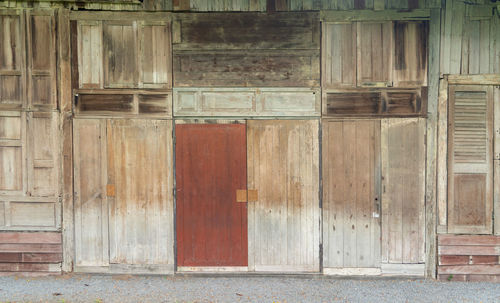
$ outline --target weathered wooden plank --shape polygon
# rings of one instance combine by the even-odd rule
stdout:
[[[20,112],[3,112],[0,118],[0,172],[0,193],[11,195],[24,195],[27,190],[27,184],[26,161],[22,161],[26,158],[26,113]]]
[[[438,150],[437,161],[437,193],[438,215],[438,224],[446,228],[447,222],[447,178],[448,170],[447,163],[448,153],[447,149],[448,145],[448,85],[447,76],[444,79],[440,80],[439,85],[438,110],[438,123],[437,127],[438,129],[437,146]]]
[[[427,9],[417,9],[409,11],[393,10],[389,9],[385,10],[375,11],[367,9],[368,10],[360,10],[338,11],[328,10],[330,11],[323,10],[320,17],[322,21],[332,22],[351,21],[380,21],[403,20],[421,20],[430,19],[431,11]]]
[[[428,114],[426,136],[426,174],[425,223],[425,262],[426,266],[425,271],[425,276],[435,278],[436,276],[436,266],[437,262],[436,249],[436,229],[437,217],[436,192],[437,168],[436,164],[437,158],[437,125],[438,103],[439,79],[440,30],[440,9],[432,9],[429,27],[429,62],[428,81],[429,85],[428,96]]]
[[[177,116],[318,116],[320,113],[320,93],[318,89],[302,88],[176,88],[174,91],[174,115]]]
[[[494,189],[494,217],[498,218],[499,215],[500,217],[500,190],[499,186],[495,186]],[[496,185],[500,183],[500,160],[495,160],[493,161],[494,169],[494,184],[497,184]],[[494,234],[496,235],[500,235],[500,220],[495,220],[494,223]]]
[[[0,243],[0,252],[12,252],[29,253],[33,252],[40,253],[62,253],[62,248],[61,244],[8,244]]]
[[[62,242],[61,233],[55,232],[28,233],[16,232],[2,232],[0,235],[0,243],[30,243],[34,244],[38,243],[43,244],[43,243],[50,244],[58,244]]]
[[[438,239],[438,243],[440,246],[453,245],[469,245],[473,246],[490,245],[500,245],[500,237],[496,236],[480,235],[440,235]]]
[[[449,266],[439,266],[439,274],[481,274],[496,275],[500,275],[500,265],[467,265],[463,266],[459,265],[453,265]]]
[[[448,75],[448,80],[449,84],[462,85],[500,85],[500,74],[482,74],[480,75]]]
[[[449,245],[447,246],[439,246],[438,251],[439,255],[488,255],[486,256],[495,255],[500,255],[500,246],[488,246],[484,245],[478,246],[467,245],[461,246],[457,245],[453,246]]]
[[[443,255],[439,257],[439,265],[462,265],[469,264],[470,258],[470,256],[466,256],[448,255]]]
[[[50,272],[60,272],[61,270],[61,265],[59,264],[48,264],[26,263],[0,263],[0,271],[5,272],[35,272],[39,271]]]
[[[264,120],[252,120],[248,122],[247,139],[248,148],[247,152],[248,174],[248,188],[258,190],[258,201],[249,203],[248,207],[249,217],[249,235],[251,243],[249,247],[249,265],[254,266],[249,270],[264,271],[319,271],[319,198],[317,194],[319,187],[319,159],[318,120],[282,120],[278,121]]]
[[[425,264],[386,264],[382,263],[381,266],[381,271],[382,275],[387,276],[424,276],[425,268]]]
[[[470,264],[499,264],[499,256],[471,256],[470,260]]]

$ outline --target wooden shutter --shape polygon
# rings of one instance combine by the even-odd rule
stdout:
[[[24,37],[24,14],[10,11],[0,11],[0,107],[5,108],[20,108],[24,99],[24,76],[25,72]]]
[[[107,88],[129,88],[136,87],[138,83],[138,65],[137,55],[138,51],[137,34],[137,22],[133,21],[104,21],[103,26],[104,62],[104,86]]]
[[[41,109],[52,109],[56,107],[56,98],[57,94],[56,87],[56,43],[54,10],[49,11],[27,11],[28,55],[28,98],[30,103],[30,107]]]
[[[369,22],[359,22],[357,26],[357,82],[358,86],[392,86],[392,55],[393,43],[392,32],[393,34],[392,22],[373,23]]]
[[[28,116],[28,122],[27,126],[28,132],[28,190],[31,196],[55,196],[58,192],[57,188],[59,183],[58,176],[58,167],[59,163],[58,158],[59,153],[58,148],[58,140],[59,134],[57,124],[57,113],[53,112],[31,112],[27,114]]]
[[[170,68],[171,64],[171,50],[170,27],[169,23],[163,22],[150,22],[144,21],[141,25],[141,32],[140,36],[141,50],[140,58],[142,67],[142,86],[146,88],[171,88],[172,85],[171,80],[172,77]]]
[[[0,194],[5,195],[24,195],[26,190],[25,171],[25,144],[26,139],[25,120],[25,113],[19,112],[2,112],[0,115]]]
[[[492,134],[493,102],[492,87],[482,86],[450,86],[449,93],[448,170],[448,231],[452,233],[464,233],[487,234],[492,233],[492,207],[493,173]]]
[[[78,61],[79,83],[79,88],[103,88],[103,74],[102,66],[103,62],[102,45],[102,21],[78,21]]]
[[[323,60],[323,67],[322,65],[323,74],[322,78],[323,84],[323,88],[348,87],[352,87],[356,86],[356,23],[338,24],[330,24],[326,23],[323,28],[322,52]]]
[[[426,86],[427,82],[427,53],[428,21],[418,21],[412,22],[406,21],[404,22],[394,22],[394,85],[396,87],[412,87]]]

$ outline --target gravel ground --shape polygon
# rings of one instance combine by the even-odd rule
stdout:
[[[78,275],[74,274],[56,277],[27,278],[23,277],[0,277],[0,302],[182,302],[500,302],[500,283],[442,282],[427,280],[395,279],[351,279],[314,276],[251,277],[233,276],[214,277],[192,276],[126,276]]]

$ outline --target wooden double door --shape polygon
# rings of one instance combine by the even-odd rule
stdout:
[[[175,124],[176,199],[177,261],[179,271],[215,270],[270,271],[319,271],[319,180],[318,120],[251,120],[247,121],[221,121],[197,124],[186,122]]]
[[[409,119],[355,120],[323,121],[322,153],[323,165],[323,263],[325,273],[338,274],[423,274],[424,248],[424,196],[425,162],[425,119]]]
[[[172,121],[145,119],[103,118],[95,119],[79,118],[73,120],[74,156],[74,205],[75,247],[74,270],[78,272],[140,273],[172,273],[174,269],[173,189],[172,153]]]

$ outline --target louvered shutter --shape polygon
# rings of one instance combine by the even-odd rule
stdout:
[[[485,86],[449,86],[449,121],[448,142],[449,146],[448,153],[448,228],[449,232],[456,233],[490,234],[492,230],[492,191],[493,187],[492,144],[492,121],[493,113],[492,88]]]

